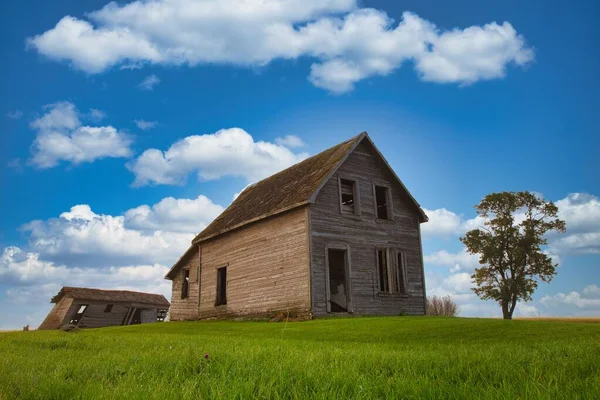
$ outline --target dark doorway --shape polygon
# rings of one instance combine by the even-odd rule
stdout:
[[[137,324],[141,324],[141,310],[140,308],[136,308],[130,323],[130,325]]]
[[[328,297],[330,312],[348,312],[348,289],[346,273],[346,250],[334,249],[328,249],[328,266],[329,288],[329,295]]]

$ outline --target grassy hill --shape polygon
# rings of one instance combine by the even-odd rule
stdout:
[[[550,321],[505,321],[501,320],[421,317],[331,319],[292,323],[230,322],[177,322],[87,330],[71,333],[55,331],[0,333],[0,399],[23,398],[57,399],[62,398],[141,398],[145,399],[230,398],[279,398],[369,399],[382,398],[405,399],[423,398],[438,399],[530,399],[600,399],[600,324]]]

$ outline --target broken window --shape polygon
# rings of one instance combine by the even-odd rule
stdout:
[[[389,277],[388,259],[387,252],[387,248],[377,249],[377,258],[378,278],[379,292],[384,292],[382,293],[390,292]]]
[[[348,294],[346,275],[346,250],[336,249],[328,249],[328,261],[329,291],[329,310],[332,312],[346,312],[348,309]]]
[[[354,181],[346,179],[340,179],[340,193],[341,209],[342,213],[351,214],[358,214],[357,202],[356,185]]]
[[[86,310],[88,306],[89,305],[83,304],[81,305],[80,305],[78,310],[74,317],[71,319],[69,323],[75,325],[77,325],[82,318],[85,313]]]
[[[408,292],[407,284],[405,255],[404,252],[398,251],[397,254],[397,264],[395,280],[396,286],[395,284],[395,289],[398,293],[405,294]]]
[[[389,201],[389,197],[388,188],[383,186],[375,186],[376,213],[378,219],[390,219]]]
[[[161,309],[157,310],[157,322],[163,322],[165,319],[167,315],[168,310],[164,309]]]
[[[226,289],[227,285],[227,267],[222,267],[217,269],[217,287],[216,306],[228,304],[227,303]]]
[[[109,313],[111,312],[113,308],[113,304],[107,304],[104,310],[105,313]]]
[[[187,269],[183,271],[183,278],[181,296],[182,299],[188,298],[189,294],[189,269],[188,271]]]

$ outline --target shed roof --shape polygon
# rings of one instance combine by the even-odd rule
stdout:
[[[123,290],[109,290],[89,288],[73,287],[68,287],[64,286],[51,300],[52,303],[57,303],[64,297],[68,297],[83,300],[114,302],[127,302],[170,307],[169,301],[163,296],[164,295]]]

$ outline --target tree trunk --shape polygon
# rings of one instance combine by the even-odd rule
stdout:
[[[506,319],[511,320],[516,306],[517,300],[513,297],[512,299],[508,300],[503,300],[501,301],[501,305],[503,317],[503,319]]]
[[[514,305],[511,307],[508,301],[504,300],[501,303],[502,311],[503,315],[503,319],[506,319],[511,320],[512,318],[513,313],[514,309]]]

